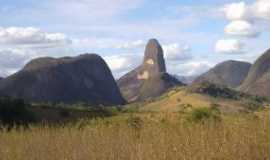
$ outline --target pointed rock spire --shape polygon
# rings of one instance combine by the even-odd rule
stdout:
[[[151,39],[147,44],[145,50],[144,60],[142,65],[120,78],[117,83],[123,95],[127,101],[133,101],[144,100],[155,97],[159,96],[168,90],[168,89],[177,85],[184,85],[173,77],[166,73],[166,67],[162,47],[156,39]]]
[[[146,48],[145,49],[144,59],[143,66],[148,69],[151,73],[155,74],[164,73],[166,72],[166,69],[164,57],[163,50],[161,46],[158,41],[159,40],[153,39],[151,39],[147,44]]]

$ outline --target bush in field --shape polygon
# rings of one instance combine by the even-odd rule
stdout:
[[[255,111],[259,109],[263,108],[263,107],[262,103],[252,100],[248,100],[250,101],[247,101],[247,109],[249,109],[251,111]]]
[[[136,129],[141,129],[143,125],[143,122],[141,118],[137,116],[131,115],[130,115],[127,120],[127,123],[129,127]]]
[[[208,120],[219,120],[221,119],[220,114],[221,114],[218,108],[216,107],[205,108],[207,107],[203,108],[196,108],[192,110],[189,114],[187,118],[188,121],[193,122],[204,122]]]
[[[213,97],[220,98],[224,98],[237,100],[241,98],[243,96],[242,93],[239,92],[232,89],[225,87],[227,86],[222,86],[214,84],[208,82],[204,82],[199,84],[198,84],[191,87],[190,90],[193,92],[202,94],[206,94]]]
[[[4,98],[0,98],[0,123],[2,123],[4,125],[24,125],[30,122],[34,122],[35,120],[34,114],[28,110],[28,104],[26,104],[23,100],[19,99]]]

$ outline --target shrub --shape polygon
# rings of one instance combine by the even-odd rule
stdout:
[[[130,106],[123,108],[122,112],[125,113],[135,113],[139,112],[139,106],[135,106],[137,105],[133,106]]]
[[[263,108],[263,107],[262,103],[256,101],[250,100],[247,102],[247,109],[249,109],[251,111],[255,111],[259,109]]]
[[[191,90],[193,92],[202,94],[206,94],[213,97],[220,98],[224,98],[237,100],[243,96],[241,93],[229,88],[225,86],[221,86],[207,82],[203,82],[203,83],[198,84],[192,87]]]
[[[64,118],[66,118],[70,117],[71,114],[68,110],[64,109],[60,109],[59,112],[60,116]]]
[[[218,108],[217,107],[213,107],[209,108],[203,107],[205,108],[196,108],[192,110],[189,114],[187,118],[188,121],[193,122],[204,122],[208,120],[219,120],[221,119],[220,114],[220,112]]]
[[[33,122],[35,121],[35,117],[33,113],[28,109],[29,107],[30,106],[23,101],[25,100],[18,99],[4,98],[0,98],[0,122],[4,125],[12,126],[15,125],[25,125],[31,122]]]
[[[131,115],[130,115],[127,120],[127,122],[128,126],[132,128],[138,130],[136,129],[141,129],[143,125],[143,122],[141,118],[137,116]]]

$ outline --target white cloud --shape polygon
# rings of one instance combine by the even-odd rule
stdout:
[[[123,54],[119,55],[105,56],[104,58],[110,68],[114,74],[115,77],[118,78],[124,74],[134,69],[142,63],[142,55],[138,54]]]
[[[0,58],[1,56],[0,63],[0,76],[7,76],[22,68],[28,61],[39,56],[44,56],[42,55],[51,56],[61,56],[67,55],[70,46],[71,40],[68,39],[67,36],[61,33],[50,33],[42,31],[40,29],[32,27],[12,27],[4,28],[0,27]]]
[[[116,45],[117,47],[119,43],[123,43],[121,42],[123,41],[115,38],[101,38],[93,37],[90,37],[86,38],[76,38],[72,39],[72,45],[74,48],[78,48],[95,49],[93,48],[97,49],[112,48],[116,48]]]
[[[214,64],[208,61],[200,59],[196,59],[198,60],[187,61],[187,62],[175,64],[173,63],[168,64],[168,68],[169,72],[174,74],[179,75],[190,76],[199,75],[205,72],[210,68],[215,65]]]
[[[195,75],[199,75],[205,72],[214,65],[212,65],[212,64],[207,61],[200,61],[196,62],[190,62],[184,65],[184,66],[187,70],[186,75],[190,76]]]
[[[136,40],[138,41],[128,42],[127,42],[123,44],[116,46],[116,48],[121,49],[134,49],[141,48],[145,46],[145,42],[142,40]]]
[[[224,11],[227,19],[230,20],[244,20],[249,18],[249,9],[248,5],[244,2],[238,2],[240,3],[235,3],[229,4],[224,7]]]
[[[252,5],[254,17],[261,19],[268,20],[270,20],[270,1],[268,0],[257,0],[253,6]]]
[[[244,48],[244,44],[239,40],[235,39],[220,39],[222,40],[218,40],[215,46],[215,51],[218,53],[231,54],[235,54],[244,53],[243,48]]]
[[[70,41],[64,34],[60,33],[50,33],[44,32],[37,28],[29,27],[24,28],[18,27],[11,27],[7,28],[0,28],[0,44],[3,45],[22,45],[32,47],[50,47],[62,45],[65,45],[71,42]]]
[[[31,59],[37,57],[37,55],[33,52],[31,50],[17,49],[8,48],[6,49],[0,50],[0,58],[1,56],[0,63],[0,76],[7,76],[13,73],[19,69],[24,65]]]
[[[270,20],[270,1],[268,0],[255,0],[255,2],[250,4],[245,3],[244,1],[237,3],[232,3],[225,6],[223,10],[227,19],[230,20],[248,20],[252,21],[261,20]]]
[[[260,33],[256,30],[254,25],[247,21],[241,20],[235,20],[237,21],[233,21],[225,27],[225,33],[231,35],[239,36],[250,37],[257,37],[259,34]]]
[[[164,45],[163,47],[165,56],[166,59],[175,61],[178,60],[178,61],[181,60],[185,60],[191,58],[191,52],[190,54],[191,49],[190,46],[186,45],[182,46],[181,45],[177,43],[173,43],[173,44]]]
[[[228,25],[227,25],[224,32],[230,35],[234,35],[248,37],[253,38],[258,36],[259,32],[263,31],[263,25],[269,25],[270,15],[270,0],[255,0],[255,2],[251,3],[245,3],[244,1],[237,3],[232,3],[225,6],[223,10],[225,15],[227,19],[231,21],[232,22]],[[259,22],[268,22],[264,24]],[[258,30],[259,27],[261,31]]]

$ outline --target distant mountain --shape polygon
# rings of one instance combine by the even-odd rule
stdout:
[[[56,59],[47,57],[35,59],[30,62],[20,71],[4,79],[0,83],[0,94],[17,98],[22,98],[29,101],[38,102],[61,102],[68,103],[85,102],[96,105],[102,104],[105,105],[117,105],[124,104],[125,100],[123,99],[110,70],[104,60],[100,56],[93,54],[86,54],[75,57],[65,57]]]
[[[187,84],[187,85],[192,83],[198,76],[186,76],[174,75],[175,79],[176,77],[177,79],[185,84]]]
[[[0,81],[1,80],[4,78],[0,77]]]
[[[251,64],[246,62],[236,61],[235,61],[229,60],[231,61],[226,61],[217,65],[213,68],[208,71],[197,78],[195,79],[193,83],[198,83],[207,82],[223,86],[225,86],[233,88],[238,87],[243,81],[246,77],[248,73],[251,66]]]
[[[249,72],[247,77],[239,88],[241,91],[256,95],[270,97],[270,48],[269,50],[265,52],[262,56],[257,59],[257,60],[252,66]]]
[[[170,75],[166,72],[166,67],[162,47],[156,39],[151,39],[148,43],[145,50],[144,60],[142,65],[120,78],[117,83],[124,97],[127,101],[134,101],[143,100],[159,96],[169,89],[177,85],[183,85],[183,83],[179,81],[174,77]]]

